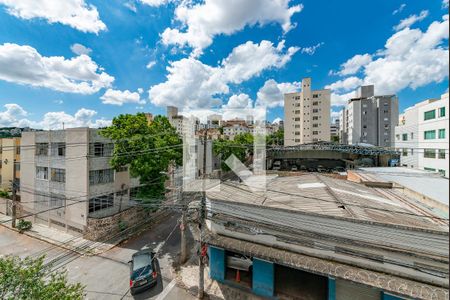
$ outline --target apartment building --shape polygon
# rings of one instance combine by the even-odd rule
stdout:
[[[335,119],[333,123],[330,126],[330,136],[332,141],[339,140],[340,121],[339,119]]]
[[[330,90],[312,90],[311,82],[311,78],[304,78],[302,81],[302,91],[299,93],[289,93],[284,95],[284,146],[292,146],[296,145],[322,141],[330,141]]]
[[[232,140],[234,139],[236,135],[241,134],[248,133],[252,133],[252,129],[248,126],[246,124],[242,124],[236,123],[234,124],[228,124],[224,126],[223,127],[223,136],[225,136],[225,138]]]
[[[0,189],[5,190],[11,190],[13,178],[16,178],[16,182],[20,184],[20,138],[16,137],[14,138],[4,138],[0,139]],[[15,169],[16,173],[14,177],[14,164],[16,165]]]
[[[114,215],[131,206],[130,195],[134,193],[139,184],[139,178],[131,178],[126,167],[119,170],[114,170],[109,163],[114,146],[111,140],[101,137],[97,129],[83,128],[74,128],[65,130],[32,132],[23,133],[21,144],[22,165],[21,170],[21,202],[23,214],[34,214],[31,221],[45,224],[49,226],[74,232],[84,233],[87,229],[88,219],[93,218],[99,218]]]
[[[438,172],[448,178],[449,176],[449,139],[448,135],[449,125],[449,92],[442,95],[440,99],[430,99],[426,100],[406,109],[399,119],[399,124],[395,129],[395,147],[401,152],[401,165],[406,167]]]
[[[340,114],[340,133],[341,143],[350,144],[369,144],[382,147],[392,147],[394,144],[394,139],[395,127],[398,123],[398,98],[394,95],[386,95],[378,96],[374,95],[374,85],[360,87],[357,91],[356,98],[350,99],[345,109]]]

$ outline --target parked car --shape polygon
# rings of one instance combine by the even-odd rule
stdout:
[[[157,284],[157,274],[155,264],[155,253],[151,250],[147,249],[145,250],[139,251],[133,254],[130,262],[130,291],[132,295],[139,293],[148,289]]]
[[[273,164],[273,168],[271,169],[276,170],[280,170],[281,168],[281,161],[275,161]]]
[[[328,171],[327,168],[323,167],[325,166],[319,165],[318,164],[317,170],[318,172],[323,173],[327,172]]]
[[[291,171],[298,171],[298,167],[295,165],[294,164],[291,168]]]
[[[339,167],[335,167],[333,171],[333,173],[342,173],[346,172],[346,169],[343,167],[337,166]]]
[[[300,167],[300,171],[307,171],[308,169],[305,165],[301,165]]]
[[[309,172],[317,172],[317,169],[314,167],[308,167],[307,170]]]

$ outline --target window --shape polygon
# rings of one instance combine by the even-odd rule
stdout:
[[[295,128],[300,128],[300,125],[297,124],[296,123]]]
[[[312,105],[315,106],[316,106],[320,103],[318,101],[314,101]]]
[[[39,179],[48,180],[48,169],[47,167],[43,167],[37,166],[36,169],[36,178]]]
[[[16,154],[19,155],[20,153],[20,146],[16,145],[15,147],[16,151]]]
[[[95,156],[96,157],[107,157],[112,155],[113,147],[114,149],[114,144],[108,143],[106,144],[98,142],[96,143],[91,144],[91,155]]]
[[[385,113],[383,114],[388,114],[390,112],[387,110],[382,111]]]
[[[64,183],[65,181],[65,169],[51,168],[51,181]]]
[[[36,155],[41,156],[47,156],[48,154],[48,143],[36,143]]]
[[[366,115],[367,113],[367,111],[363,111],[363,115]]]
[[[313,127],[316,128],[320,125],[318,124],[313,124],[312,128]]]
[[[52,157],[53,156],[65,156],[66,148],[66,144],[62,142],[58,142],[60,143],[52,143],[51,148]]]
[[[436,117],[435,110],[431,110],[431,111],[424,112],[424,118],[425,122],[427,120],[435,119]]]
[[[440,159],[444,159],[446,158],[446,154],[445,149],[439,149],[438,152],[438,158]]]
[[[318,94],[313,94],[313,98],[318,98]]]
[[[424,131],[424,139],[426,140],[435,139],[436,137],[436,131],[434,130],[430,130],[428,131]]]
[[[427,167],[424,167],[424,170],[429,171],[436,172],[436,169]]]
[[[313,109],[313,113],[318,113],[320,111],[317,109]]]
[[[402,134],[402,141],[407,141],[408,139],[408,134],[404,133],[406,134]]]
[[[300,118],[296,118],[293,120],[297,121],[300,121]]]
[[[96,197],[89,199],[89,213],[108,208],[113,206],[114,204],[114,194],[112,193],[110,194]]]
[[[439,169],[438,171],[440,175],[445,176],[446,175],[446,171],[442,169]]]
[[[312,134],[314,135],[318,135],[318,131],[313,131]]]
[[[106,169],[102,170],[94,170],[90,171],[89,178],[91,186],[92,185],[110,183],[114,181],[114,170],[112,169]]]
[[[398,133],[396,136],[397,141],[398,140],[400,140],[400,135]]]
[[[424,158],[436,158],[436,153],[435,149],[424,149]]]
[[[320,118],[317,116],[313,116],[313,120],[318,120]]]
[[[411,140],[415,139],[414,138],[414,133],[411,133],[410,136]]]
[[[60,194],[51,194],[50,199],[49,206],[52,207],[64,207],[65,205],[65,196]]]
[[[439,139],[445,139],[445,129],[439,129],[438,134]]]
[[[408,149],[406,148],[404,148],[402,152],[402,156],[408,156]]]
[[[300,110],[295,110],[294,114],[295,113],[296,114],[300,114]]]
[[[440,107],[438,111],[439,111],[439,117],[445,117],[446,113],[445,107]]]
[[[295,135],[300,135],[300,132],[295,132]]]

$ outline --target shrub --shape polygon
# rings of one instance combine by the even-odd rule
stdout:
[[[28,230],[32,228],[32,225],[31,221],[27,221],[27,220],[20,219],[17,225],[17,229],[21,232]]]

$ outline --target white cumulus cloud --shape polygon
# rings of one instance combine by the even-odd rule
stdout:
[[[151,102],[158,106],[174,105],[183,108],[191,108],[208,107],[221,104],[218,96],[229,93],[229,85],[241,83],[261,74],[265,70],[276,68],[281,68],[285,66],[298,49],[293,47],[289,48],[284,52],[284,41],[280,42],[276,47],[269,41],[263,41],[259,44],[248,42],[236,47],[218,66],[214,67],[205,64],[193,57],[185,58],[171,63],[167,68],[168,73],[166,81],[151,87],[149,93]]]
[[[309,47],[302,47],[301,49],[301,53],[307,54],[309,55],[313,55],[319,47],[323,46],[324,44],[325,43],[321,42],[317,44]]]
[[[152,68],[156,65],[156,61],[153,61],[153,60],[149,62],[146,66],[147,69],[151,69]]]
[[[403,11],[406,6],[406,4],[404,3],[402,4],[401,4],[399,8],[393,11],[392,15],[395,15]]]
[[[366,53],[366,54],[361,55],[359,54],[354,56],[342,64],[341,65],[341,69],[337,74],[343,76],[355,74],[362,68],[366,65],[372,61],[372,55]]]
[[[74,43],[70,48],[73,53],[79,55],[89,55],[92,51],[93,50],[89,48],[84,46],[84,45],[78,43]]]
[[[164,44],[168,45],[189,46],[194,49],[193,56],[199,56],[205,48],[212,44],[214,37],[221,34],[230,35],[241,30],[247,26],[264,25],[270,23],[279,23],[285,33],[292,29],[296,25],[291,22],[292,16],[302,10],[303,6],[299,5],[290,6],[290,0],[230,0],[226,1],[220,0],[206,0],[201,3],[194,3],[191,1],[182,1],[175,11],[175,19],[182,24],[181,28],[166,28],[161,36]]]
[[[0,111],[0,126],[5,127],[13,126],[22,127],[27,127],[27,126],[40,129],[53,130],[65,128],[82,127],[91,127],[95,128],[109,126],[112,121],[103,118],[95,119],[97,112],[93,110],[83,108],[79,109],[73,116],[62,111],[58,112],[47,112],[40,121],[34,121],[27,119],[28,114],[19,104],[6,104],[3,111]]]
[[[429,14],[429,11],[427,10],[422,10],[419,15],[411,15],[408,17],[404,19],[402,19],[398,25],[394,26],[394,30],[397,31],[398,31],[411,26],[417,22],[424,20]]]
[[[284,94],[289,93],[299,92],[301,88],[301,82],[296,82],[290,83],[291,82],[279,83],[272,79],[268,79],[264,84],[257,93],[257,105],[265,106],[266,107],[271,108],[284,105]]]
[[[252,108],[252,104],[253,102],[249,96],[249,95],[242,93],[238,95],[232,95],[229,99],[226,105],[223,105],[223,108],[228,109],[237,109],[248,108]]]
[[[69,26],[83,32],[91,32],[97,34],[102,31],[107,29],[106,25],[101,21],[96,7],[90,4],[86,4],[84,0],[65,0],[61,1],[47,0],[0,0],[0,4],[5,5],[8,13],[18,18],[28,20],[36,18],[44,19],[49,23],[58,23]]]
[[[101,99],[103,104],[107,104],[121,106],[127,103],[142,104],[140,105],[145,104],[145,100],[141,99],[140,95],[141,89],[138,89],[138,92],[132,92],[128,90],[123,91],[119,90],[108,89],[100,98]]]
[[[356,88],[360,86],[363,82],[363,80],[357,77],[353,76],[342,80],[339,80],[329,85],[325,86],[326,89],[330,89],[334,91],[348,91]]]
[[[373,84],[378,94],[395,94],[406,88],[410,88],[415,89],[433,83],[439,83],[445,80],[449,75],[449,51],[447,46],[449,35],[449,15],[444,15],[441,20],[432,22],[426,30],[405,28],[395,33],[387,40],[383,49],[377,52],[377,58],[374,60],[362,65],[364,76],[360,79],[363,81],[362,85],[368,85]],[[351,92],[346,94],[332,93],[332,105],[342,105],[352,96]],[[329,86],[342,86],[347,79],[333,83]],[[357,82],[356,78],[350,80]]]
[[[37,50],[29,46],[24,46],[8,43],[0,45],[0,80],[39,87],[43,87],[58,91],[83,94],[92,94],[97,92],[103,88],[109,87],[115,78],[106,73],[88,56],[83,54],[79,56],[69,59],[59,56],[46,57],[39,54]]]

